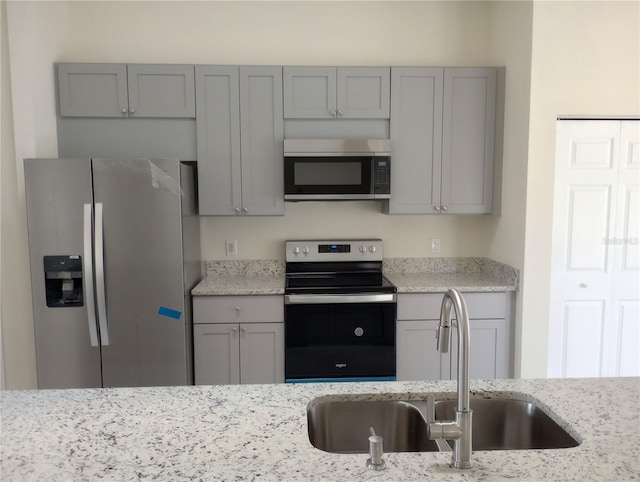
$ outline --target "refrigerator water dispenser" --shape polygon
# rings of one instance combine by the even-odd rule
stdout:
[[[44,265],[46,292],[46,302],[48,307],[66,307],[83,306],[83,285],[82,262],[81,256],[77,255],[72,255],[68,256],[44,256]]]

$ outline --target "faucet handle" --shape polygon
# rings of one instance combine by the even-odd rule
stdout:
[[[427,419],[428,425],[436,421],[435,416],[435,396],[431,393],[427,395],[427,410],[426,408],[427,415]],[[440,438],[433,439],[436,443],[440,452],[452,451],[452,449],[448,442],[444,439]]]

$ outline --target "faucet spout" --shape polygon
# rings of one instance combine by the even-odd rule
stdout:
[[[429,439],[445,438],[453,440],[454,444],[451,465],[457,468],[470,468],[473,464],[471,459],[472,447],[472,413],[470,406],[469,369],[470,331],[468,313],[466,303],[460,291],[456,289],[450,289],[445,293],[442,304],[439,327],[437,333],[437,347],[440,352],[444,353],[448,351],[450,331],[452,324],[452,311],[455,311],[458,340],[457,395],[456,417],[454,421],[436,421],[429,423]]]

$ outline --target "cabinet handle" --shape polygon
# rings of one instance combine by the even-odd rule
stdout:
[[[241,209],[237,207],[235,209],[235,213],[238,214],[242,213],[241,212]]]
[[[589,286],[585,283],[580,283],[579,286],[581,288],[586,288]]]
[[[240,312],[240,308],[241,307],[237,306],[235,308],[236,313],[239,313]]]
[[[127,112],[127,108],[122,108],[121,111],[122,114],[127,114],[128,110]]]
[[[330,113],[330,114],[332,117],[336,117],[337,113],[335,110],[332,110]]]
[[[338,110],[338,116],[343,116],[344,114],[344,112],[340,110]]]
[[[243,334],[246,333],[246,329],[245,327],[241,327],[240,330]]]
[[[242,209],[243,213],[246,214],[249,212],[248,207],[247,209],[246,207]]]
[[[434,210],[439,212],[440,210],[440,206],[434,206]]]
[[[238,328],[236,327],[235,327],[232,329],[232,333],[235,334],[238,332]]]
[[[136,113],[135,112],[135,110],[133,107],[129,109],[129,113],[132,114]]]
[[[442,211],[447,211],[448,210],[447,206],[442,206]]]

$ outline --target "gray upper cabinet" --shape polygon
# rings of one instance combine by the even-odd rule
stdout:
[[[494,134],[495,124],[496,68],[410,68],[392,68],[390,131],[393,157],[391,197],[387,212],[394,214],[444,214],[448,213],[469,214],[492,213]]]
[[[197,121],[197,142],[200,215],[284,215],[284,192],[283,153],[284,125],[282,107],[282,68],[276,67],[196,66]]]
[[[433,213],[436,206],[440,205],[442,126],[443,68],[412,68],[392,68],[391,115],[390,127],[392,158],[391,197],[389,204],[389,212],[406,214]]]
[[[129,117],[170,118],[195,118],[195,101],[194,66],[188,65],[119,64],[68,63],[57,64],[59,103],[61,117]]]
[[[451,213],[480,214],[492,212],[492,204],[496,88],[496,68],[452,68],[444,70],[444,93],[443,108],[441,209]]]
[[[390,82],[390,68],[383,67],[284,67],[284,117],[288,119],[364,119],[389,118]]]

